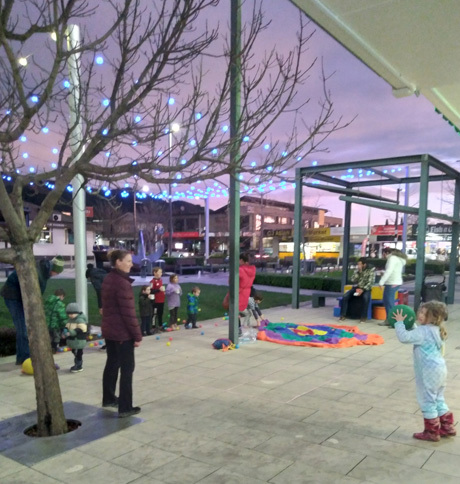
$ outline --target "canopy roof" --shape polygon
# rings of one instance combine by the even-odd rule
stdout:
[[[447,119],[460,129],[460,65],[457,52],[458,38],[458,27],[460,23],[460,3],[456,0],[423,0],[291,0],[315,22],[392,86],[394,95],[400,97],[415,94],[423,94]]]

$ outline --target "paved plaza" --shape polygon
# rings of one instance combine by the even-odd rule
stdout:
[[[134,424],[93,441],[28,465],[0,454],[0,480],[2,484],[18,483],[177,484],[198,483],[202,484],[389,483],[460,483],[460,436],[431,443],[412,439],[412,432],[422,430],[423,420],[415,398],[412,346],[398,343],[393,329],[378,326],[374,320],[359,326],[362,331],[381,334],[385,339],[384,345],[333,349],[288,346],[258,341],[227,352],[212,349],[211,344],[216,338],[228,336],[227,321],[220,319],[201,322],[201,330],[182,330],[160,336],[147,337],[136,351],[136,368],[134,378],[134,404],[143,407]],[[101,382],[106,353],[96,348],[86,348],[84,356],[84,373],[71,374],[68,370],[73,363],[73,354],[65,353],[56,354],[63,401],[98,407],[96,426],[104,427],[104,422],[121,422],[128,419],[115,419],[116,411],[101,408]],[[36,409],[33,378],[22,374],[14,364],[14,356],[0,359],[0,417],[2,422]],[[457,418],[460,412],[460,304],[451,305],[447,327],[449,334],[446,355],[449,377],[446,399]],[[307,302],[299,311],[284,306],[263,312],[271,322],[338,323],[331,311],[335,301],[330,298],[326,307],[314,309]],[[229,275],[210,275],[199,278],[204,283],[226,283]],[[36,439],[33,445],[47,447],[47,439]],[[196,280],[197,276],[183,276],[180,281]],[[75,433],[88,433],[84,423]]]

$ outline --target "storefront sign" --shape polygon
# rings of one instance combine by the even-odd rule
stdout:
[[[293,236],[293,229],[268,229],[263,231],[264,238],[265,237],[275,237],[284,239],[285,238],[292,238]]]
[[[426,232],[429,233],[443,235],[449,234],[450,236],[452,233],[452,225],[438,224],[436,225],[427,225]],[[412,226],[412,235],[415,236],[418,234],[418,225],[416,224]]]
[[[396,227],[393,225],[376,225],[371,228],[371,235],[382,236],[394,236],[396,232]],[[398,225],[397,228],[397,235],[402,235],[403,233],[403,225]]]

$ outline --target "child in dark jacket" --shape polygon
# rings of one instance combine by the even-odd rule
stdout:
[[[141,330],[143,336],[152,334],[151,329],[152,320],[153,314],[153,307],[152,303],[154,299],[154,295],[151,294],[151,290],[150,285],[144,285],[141,289],[139,296],[139,313],[141,320]]]
[[[70,372],[74,373],[83,371],[82,362],[83,350],[86,345],[87,329],[88,329],[87,318],[84,313],[79,310],[78,302],[67,304],[66,311],[68,319],[64,332],[66,335],[67,341],[66,339],[67,344],[71,349],[75,357],[74,360],[74,366],[70,367]]]

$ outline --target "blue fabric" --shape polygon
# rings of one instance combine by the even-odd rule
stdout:
[[[386,311],[387,319],[388,320],[389,315],[391,311],[395,305],[395,298],[396,294],[400,287],[401,286],[396,286],[386,285],[384,286],[383,299],[383,303]]]
[[[16,332],[16,362],[20,364],[30,357],[30,352],[23,306],[23,305],[21,300],[9,299],[4,299],[6,305],[12,317]]]

